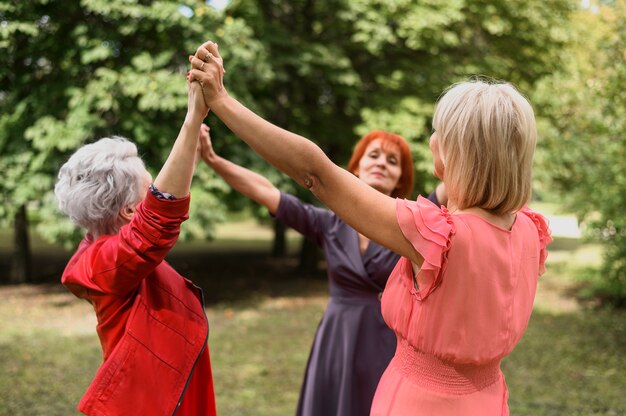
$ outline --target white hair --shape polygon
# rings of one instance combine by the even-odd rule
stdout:
[[[136,145],[122,137],[115,136],[111,138],[103,138],[93,143],[85,145],[78,149],[60,169],[54,191],[60,210],[67,215],[76,224],[92,233],[99,234],[116,234],[123,223],[118,213],[124,208],[137,203],[142,199],[145,189],[141,189],[146,173],[144,163],[138,155]]]

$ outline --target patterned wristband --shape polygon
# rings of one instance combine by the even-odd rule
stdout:
[[[149,188],[153,196],[154,195],[157,199],[172,200],[176,200],[177,198],[171,194],[164,192],[159,191],[152,183]]]

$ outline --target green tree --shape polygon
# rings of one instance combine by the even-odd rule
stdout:
[[[599,271],[600,278],[596,294],[618,304],[626,301],[626,65],[626,1],[619,0],[612,2],[591,2],[587,8],[582,8],[574,15],[571,30],[571,42],[560,54],[561,70],[546,79],[538,86],[536,96],[544,117],[541,127],[543,142],[542,172],[547,186],[558,191],[559,201],[576,213],[586,229],[589,237],[603,243],[606,249],[603,267]]]
[[[431,162],[427,142],[434,103],[444,88],[454,82],[479,74],[514,82],[527,92],[538,80],[557,69],[557,51],[566,40],[568,16],[575,4],[569,0],[512,2],[504,0],[459,0],[445,1],[385,0],[332,0],[326,1],[300,0],[285,1],[233,0],[225,12],[236,21],[243,20],[263,47],[260,61],[270,65],[272,75],[263,82],[250,82],[248,92],[257,110],[278,125],[312,138],[337,162],[346,162],[357,136],[373,129],[384,129],[400,133],[411,142],[416,156],[417,181],[416,192],[423,193],[433,188],[435,181],[431,174]],[[237,86],[240,74],[234,73],[234,82],[226,80],[228,86]],[[303,254],[310,252],[311,247],[304,247]],[[222,153],[219,143],[215,146]]]
[[[411,142],[416,156],[417,192],[422,193],[433,188],[427,139],[434,102],[446,85],[477,74],[514,81],[526,91],[558,66],[557,51],[566,40],[568,17],[575,0],[532,1],[482,0],[421,1],[409,0],[293,0],[289,1],[233,0],[221,14],[200,0],[162,1],[118,0],[26,0],[0,3],[0,167],[6,176],[0,185],[2,203],[0,221],[14,225],[25,224],[25,219],[37,220],[39,230],[51,239],[65,241],[77,231],[57,215],[51,191],[58,168],[72,150],[103,135],[120,134],[135,140],[150,166],[159,166],[184,115],[186,55],[208,37],[221,43],[227,69],[226,80],[229,91],[271,121],[316,140],[335,161],[345,162],[358,135],[375,128],[399,132]],[[184,230],[186,236],[205,237],[220,214],[223,199],[231,209],[242,205],[242,198],[228,192],[209,170],[201,168],[194,186],[191,217]],[[266,174],[283,189],[302,193],[244,146],[232,144],[236,141],[219,122],[212,126],[216,149],[230,159]],[[27,239],[22,238],[18,246],[27,246]]]
[[[28,275],[28,218],[38,221],[40,232],[52,240],[70,242],[77,237],[78,231],[56,213],[52,190],[58,169],[71,152],[82,144],[106,135],[123,135],[135,141],[149,166],[158,167],[162,163],[184,117],[186,102],[185,74],[188,66],[187,56],[207,37],[214,36],[203,26],[212,21],[215,28],[221,15],[200,1],[58,0],[28,0],[0,2],[0,169],[3,173],[0,189],[2,204],[0,219],[3,225],[14,224],[17,244],[11,281],[24,282]],[[205,237],[210,230],[208,225],[220,215],[220,205],[212,192],[194,192],[193,220],[184,230]],[[206,171],[201,171],[199,185],[205,188],[218,186]]]

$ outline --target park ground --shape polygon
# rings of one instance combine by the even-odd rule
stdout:
[[[285,259],[273,259],[268,256],[271,233],[268,228],[247,221],[222,225],[214,242],[181,244],[167,258],[183,274],[193,279],[203,287],[207,300],[207,313],[210,323],[210,342],[219,415],[230,416],[280,416],[293,414],[304,369],[315,330],[327,301],[326,281],[323,272],[305,276],[296,271],[296,237],[290,233],[291,255]],[[567,217],[552,217],[556,238],[549,255],[548,272],[541,278],[532,318],[526,334],[513,353],[503,361],[503,369],[510,392],[511,415],[553,416],[626,415],[626,311],[601,307],[593,301],[581,301],[578,295],[582,286],[579,276],[599,264],[601,254],[599,246],[583,243]],[[70,253],[34,240],[36,271],[53,283],[0,287],[0,416],[43,415],[74,415],[76,405],[101,362],[101,351],[95,331],[95,319],[90,305],[75,298],[54,280]],[[0,246],[0,255],[6,258],[8,248]],[[559,220],[565,224],[559,232]]]

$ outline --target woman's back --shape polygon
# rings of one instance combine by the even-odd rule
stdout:
[[[527,209],[519,212],[510,230],[493,225],[478,215],[470,214],[451,215],[445,209],[441,210],[422,197],[415,202],[398,200],[398,221],[405,236],[425,259],[417,275],[418,285],[414,284],[412,264],[405,258],[401,259],[391,275],[382,300],[383,318],[398,336],[399,348],[377,396],[396,395],[400,389],[406,389],[399,380],[390,380],[394,369],[404,368],[402,379],[415,385],[421,392],[406,393],[430,401],[429,393],[448,394],[455,398],[445,402],[453,414],[471,414],[473,406],[482,406],[483,410],[475,409],[477,414],[489,414],[483,406],[504,409],[506,390],[499,368],[499,361],[511,351],[524,333],[531,313],[538,277],[544,270],[545,246],[549,239],[549,231],[542,217]],[[416,411],[418,404],[413,396],[410,406]],[[383,401],[387,405],[391,402],[387,396]],[[399,409],[389,414],[403,414]]]
[[[544,257],[540,234],[547,235],[547,228],[541,217],[529,210],[519,211],[511,230],[500,228],[473,214],[450,215],[446,210],[440,210],[428,201],[422,199],[416,203],[399,201],[398,216],[403,232],[424,254],[425,262],[418,276],[419,288],[392,290],[395,285],[413,286],[411,266],[404,258],[393,272],[383,297],[383,314],[388,325],[418,349],[458,363],[479,363],[501,358],[510,352],[525,330],[532,308],[538,276],[542,270]],[[415,204],[421,207],[415,216],[406,206]],[[416,242],[415,234],[426,239],[427,243]],[[418,213],[421,224],[414,221]],[[436,242],[433,235],[441,238]]]

